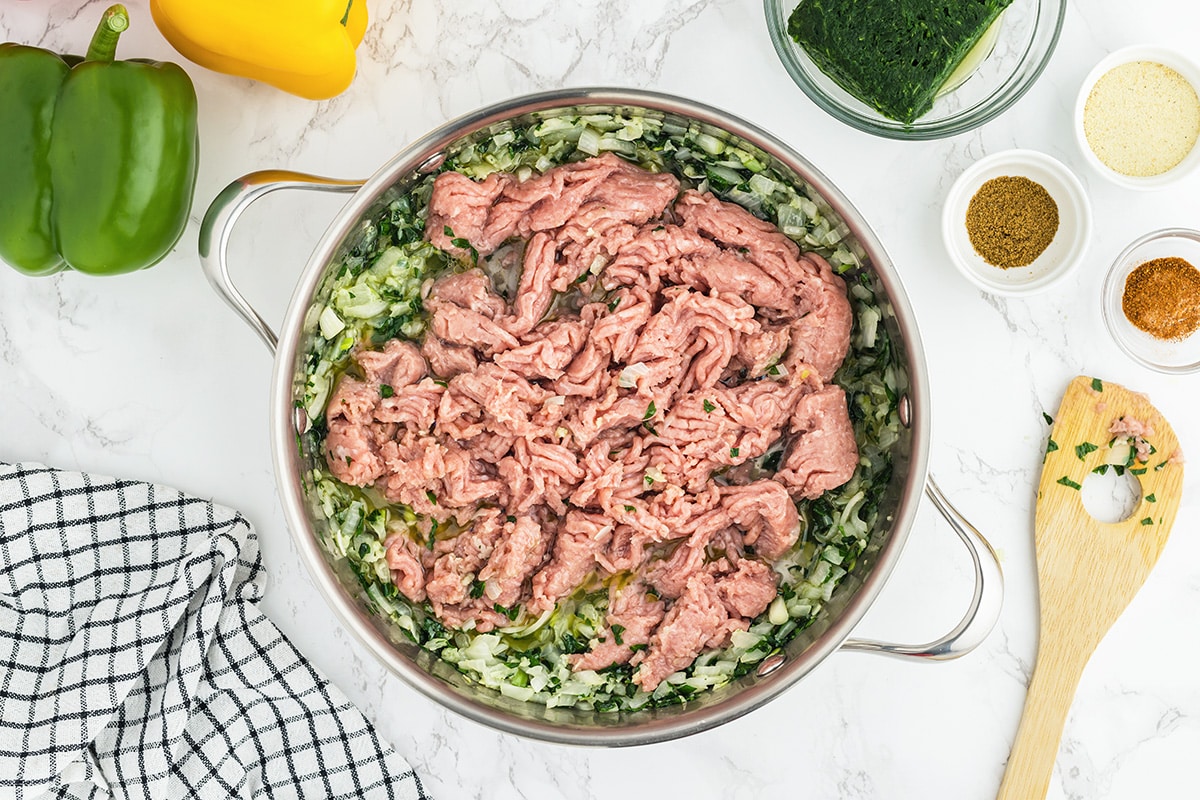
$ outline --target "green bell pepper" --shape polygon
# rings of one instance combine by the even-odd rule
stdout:
[[[0,192],[0,258],[23,273],[46,276],[67,268],[96,275],[119,274],[152,266],[167,255],[183,233],[191,207],[198,165],[197,98],[191,80],[177,64],[142,60],[114,61],[117,41],[130,22],[125,8],[117,4],[106,11],[85,57],[62,56],[39,48],[10,43],[0,45],[0,172],[5,185]]]

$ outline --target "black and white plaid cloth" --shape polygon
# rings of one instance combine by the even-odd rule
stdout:
[[[53,470],[40,465],[0,465],[0,797],[121,798],[426,798],[417,776],[406,762],[382,742],[362,714],[306,660],[257,607],[264,580],[256,533],[238,513],[160,486]]]

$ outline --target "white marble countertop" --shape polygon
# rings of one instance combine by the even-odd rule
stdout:
[[[1140,194],[1120,189],[1090,170],[1074,143],[1069,121],[1079,83],[1100,56],[1123,45],[1149,42],[1193,51],[1200,32],[1200,6],[1172,0],[1072,0],[1058,49],[1037,85],[1006,114],[975,132],[928,143],[894,142],[853,131],[824,114],[793,86],[774,56],[758,0],[597,0],[569,5],[548,0],[370,1],[372,19],[351,90],[320,104],[188,65],[201,102],[202,161],[192,222],[175,252],[154,270],[105,281],[73,273],[33,280],[0,268],[0,460],[24,460],[166,483],[241,510],[259,530],[270,579],[264,609],[375,722],[439,798],[617,798],[631,793],[673,797],[993,798],[1015,733],[1037,644],[1031,513],[1048,411],[1052,414],[1070,377],[1093,374],[1148,393],[1188,448],[1200,447],[1199,377],[1166,377],[1139,367],[1117,350],[1100,321],[1102,274],[1124,245],[1156,227],[1200,226],[1200,174],[1167,189]],[[914,663],[837,653],[772,704],[721,728],[668,744],[622,750],[563,748],[500,734],[441,709],[380,667],[343,629],[314,590],[285,526],[274,484],[266,429],[270,354],[207,286],[196,257],[197,223],[216,192],[241,173],[278,166],[343,177],[366,177],[410,141],[456,115],[526,92],[590,84],[650,88],[700,100],[755,122],[795,146],[840,186],[871,223],[898,266],[918,316],[933,385],[932,469],[944,489],[1002,553],[1008,594],[997,629],[978,651],[954,663]],[[1200,746],[1200,566],[1198,472],[1191,470],[1173,537],[1149,581],[1091,659],[1068,720],[1049,797],[1109,798],[1194,795],[1195,754]],[[1014,147],[1039,149],[1067,163],[1084,182],[1094,206],[1095,236],[1082,266],[1062,285],[1028,300],[984,295],[958,275],[943,250],[939,229],[940,202],[958,172],[984,154]],[[958,619],[970,588],[962,548],[930,508],[923,508],[898,568],[856,633],[915,642],[939,635]],[[268,320],[281,320],[295,278],[342,199],[279,194],[251,209],[234,238],[231,254],[242,287]],[[77,51],[84,45],[106,0],[46,0],[0,5],[0,38]],[[128,0],[134,21],[120,54],[182,61],[157,33],[144,0]]]

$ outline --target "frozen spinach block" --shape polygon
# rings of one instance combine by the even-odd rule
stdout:
[[[891,119],[910,124],[930,109],[939,89],[1011,0],[802,0],[789,17],[788,34],[803,48],[821,70],[844,89]]]

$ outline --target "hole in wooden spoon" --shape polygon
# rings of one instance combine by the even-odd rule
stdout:
[[[1081,497],[1085,509],[1098,521],[1104,523],[1114,523],[1122,521],[1131,516],[1141,499],[1141,485],[1137,478],[1127,472],[1119,476],[1111,467],[1103,474],[1089,473],[1082,484]]]

